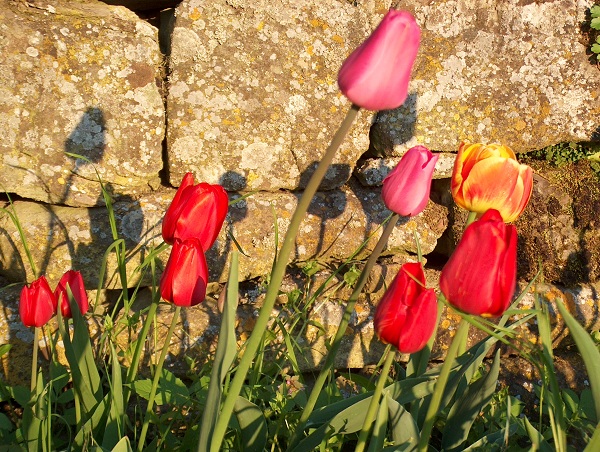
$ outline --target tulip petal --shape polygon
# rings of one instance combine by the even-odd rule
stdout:
[[[407,311],[407,314],[400,332],[399,339],[396,344],[399,351],[403,353],[413,353],[422,349],[427,343],[434,332],[437,321],[437,299],[433,289],[427,289],[419,294],[419,296],[413,301],[414,308]]]

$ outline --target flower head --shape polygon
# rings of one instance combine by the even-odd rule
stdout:
[[[374,319],[375,331],[382,340],[395,346],[402,353],[413,353],[422,349],[433,334],[437,320],[437,302],[434,290],[425,288],[425,277],[421,263],[408,263],[403,265],[377,306]]]
[[[340,69],[338,76],[338,85],[343,94],[352,102],[358,106],[371,110],[381,110],[397,108],[404,102],[407,96],[409,80],[420,42],[420,29],[414,18],[409,12],[390,9],[379,25],[372,33],[345,61]]]
[[[194,185],[194,177],[192,173],[187,173],[184,177],[181,184],[176,193],[174,198],[165,215],[162,226],[162,233],[164,241],[172,245],[178,239],[183,241],[193,237],[199,240],[203,250],[207,251],[215,242],[227,214],[228,204],[227,192],[219,185],[212,185],[204,182]]]
[[[528,165],[519,164],[514,153],[510,148],[497,144],[490,145],[461,143],[456,159],[452,177],[451,189],[454,200],[460,206],[470,211],[482,214],[489,209],[497,209],[506,223],[515,221],[525,209],[531,195],[533,186],[533,175],[532,170]]]
[[[454,252],[442,270],[440,277],[440,289],[450,304],[470,314],[491,317],[501,316],[510,304],[516,287],[516,267],[517,231],[515,226],[505,224],[499,212],[491,208],[478,220],[470,224],[466,229]]]
[[[43,276],[34,281],[29,285],[24,286],[20,294],[19,311],[22,323],[28,327],[41,327],[47,323],[55,314],[57,309],[57,300],[48,283],[45,277]]]
[[[384,202],[388,209],[402,216],[414,216],[422,212],[427,204],[429,197],[433,172],[438,158],[438,154],[432,154],[425,146],[416,146],[407,151],[397,165],[383,181],[382,195]]]
[[[203,301],[205,297],[208,278],[208,271],[205,256],[200,241],[194,238],[183,241],[176,238],[160,282],[160,292],[163,299],[173,303],[178,306],[187,307],[196,305]]]
[[[67,286],[69,287],[75,301],[82,315],[83,315],[89,310],[89,303],[82,276],[80,271],[68,270],[61,278],[54,293],[61,310],[62,316],[66,318],[72,318],[72,313],[68,295]]]

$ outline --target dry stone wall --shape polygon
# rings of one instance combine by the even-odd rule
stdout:
[[[267,275],[276,249],[274,222],[281,240],[302,189],[350,104],[336,87],[337,69],[348,53],[364,39],[391,5],[389,1],[297,0],[135,1],[0,1],[0,185],[15,202],[3,205],[19,218],[36,267],[54,283],[69,267],[81,270],[89,288],[113,289],[120,286],[114,254],[108,254],[105,280],[98,280],[103,259],[113,239],[98,178],[113,198],[117,230],[126,245],[128,286],[151,284],[149,276],[136,270],[161,242],[159,223],[184,173],[191,170],[198,180],[224,184],[232,201],[252,191],[252,196],[232,205],[223,232],[207,255],[213,283],[224,282],[234,237],[245,254],[240,261],[242,278],[249,281]],[[350,257],[368,236],[374,238],[356,259],[367,256],[388,213],[379,197],[381,182],[407,148],[419,142],[440,153],[430,202],[423,214],[399,223],[380,262],[389,279],[396,265],[415,255],[414,233],[420,238],[423,253],[433,266],[451,252],[462,229],[465,214],[453,206],[447,185],[459,141],[503,142],[521,153],[562,142],[600,140],[600,71],[590,61],[584,21],[592,0],[526,2],[514,0],[408,0],[401,5],[413,13],[422,28],[422,43],[406,103],[396,110],[377,113],[362,111],[326,177],[299,234],[292,262],[298,265],[315,260],[330,267]],[[600,273],[597,181],[584,163],[564,169],[538,164],[532,203],[517,225],[521,236],[519,266],[522,279],[536,274],[538,255],[547,258],[547,281],[567,285],[597,302],[597,291],[585,288],[596,283]],[[8,284],[33,280],[21,238],[8,213],[0,216],[0,274]],[[346,365],[362,365],[373,359],[371,313],[377,290],[362,301],[359,356],[346,357]],[[28,340],[18,323],[14,288],[0,293],[6,309],[7,341]],[[240,339],[251,322],[240,321]],[[209,340],[197,335],[190,347]],[[197,328],[209,328],[204,322],[190,320]],[[161,253],[159,267],[166,262],[168,252]],[[211,320],[219,317],[208,302]]]

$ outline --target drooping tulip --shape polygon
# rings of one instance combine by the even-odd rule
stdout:
[[[433,172],[438,158],[438,154],[432,154],[425,146],[415,146],[407,151],[394,169],[388,175],[383,182],[382,195],[384,202],[388,209],[402,216],[414,216],[423,211],[427,204],[429,197]]]
[[[89,303],[83,279],[80,271],[68,270],[61,278],[56,288],[54,293],[61,311],[62,316],[65,318],[72,318],[72,313],[68,295],[67,286],[69,287],[75,301],[82,315],[85,315],[89,308]]]
[[[490,209],[478,220],[466,227],[464,233],[455,250],[442,270],[440,277],[440,289],[450,304],[467,313],[489,317],[497,317],[503,314],[510,304],[516,287],[516,271],[517,231],[515,225],[506,225],[498,210]]]
[[[430,339],[435,329],[437,318],[437,303],[434,289],[427,289],[423,269],[421,263],[408,263],[403,265],[377,306],[374,319],[374,327],[380,339],[395,346],[401,353],[413,353],[422,349]]]
[[[160,281],[160,292],[163,299],[182,307],[188,307],[196,305],[203,301],[205,298],[208,279],[208,271],[205,256],[200,241],[194,238],[191,238],[184,241],[176,239],[174,243],[167,263]]]
[[[162,233],[164,241],[172,245],[176,239],[184,241],[190,238],[195,238],[199,240],[203,250],[207,251],[214,243],[221,229],[227,213],[228,205],[228,199],[226,191],[219,185],[212,185],[204,182],[194,185],[194,177],[192,173],[187,173],[184,177],[181,184],[176,193],[174,198],[165,215],[162,225]]]
[[[34,281],[28,286],[24,286],[20,293],[19,312],[22,323],[28,327],[41,327],[47,323],[56,313],[57,307],[57,300],[48,283],[45,277],[43,276]]]
[[[409,12],[390,9],[376,29],[372,33],[361,45],[350,54],[341,67],[338,76],[338,84],[341,91],[351,102],[360,107],[372,110],[382,110],[398,108],[406,100],[411,72],[417,54],[420,41],[420,29],[414,18]]]
[[[515,153],[508,147],[498,144],[477,144],[461,143],[456,159],[452,177],[451,188],[452,194],[456,203],[467,210],[481,214],[490,209],[497,209],[506,223],[514,221],[521,215],[531,196],[533,185],[533,172],[529,166],[518,163]]]

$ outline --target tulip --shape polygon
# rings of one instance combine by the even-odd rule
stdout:
[[[183,241],[176,239],[174,243],[167,263],[160,282],[160,292],[163,299],[173,303],[178,306],[187,307],[196,305],[203,301],[205,297],[208,278],[208,271],[205,256],[200,241],[194,238]]]
[[[427,289],[423,269],[420,263],[407,263],[402,266],[399,272],[377,306],[374,319],[375,330],[382,341],[392,344],[402,353],[413,353],[422,349],[429,340],[433,333],[437,322],[437,303],[434,289]]]
[[[407,96],[409,80],[420,42],[420,29],[414,18],[409,12],[390,9],[379,25],[367,39],[345,60],[338,74],[338,84],[341,91],[351,102],[360,107],[372,110],[383,110],[396,108],[403,104]]]
[[[195,238],[199,240],[203,250],[208,250],[214,243],[220,231],[226,216],[228,207],[228,199],[226,191],[219,185],[212,185],[204,182],[194,185],[194,177],[192,173],[187,173],[184,177],[181,184],[176,193],[174,198],[165,215],[162,226],[163,240],[172,245],[176,239],[184,241],[190,238]]]
[[[67,288],[69,287],[73,297],[82,315],[85,315],[89,308],[89,303],[82,276],[80,271],[68,270],[61,278],[54,293],[61,310],[62,316],[65,318],[72,318],[72,313]]]
[[[433,172],[439,155],[434,155],[425,146],[416,146],[407,151],[397,165],[383,181],[382,195],[384,202],[388,209],[402,216],[414,216],[422,212],[428,202]]]
[[[515,225],[506,225],[498,210],[490,209],[478,220],[468,225],[454,252],[442,270],[440,277],[440,289],[450,304],[461,310],[470,314],[488,317],[498,317],[507,309],[511,302],[516,286],[516,269],[517,231]]]
[[[515,221],[525,209],[531,195],[533,186],[533,175],[532,170],[528,165],[519,164],[514,153],[510,148],[497,144],[490,145],[461,143],[456,159],[452,177],[451,189],[454,200],[460,206],[470,211],[482,214],[489,209],[498,210],[505,222]]]
[[[41,327],[47,323],[55,314],[57,309],[57,300],[48,283],[45,277],[43,276],[34,281],[28,286],[24,286],[20,294],[19,313],[23,324],[28,327]]]

